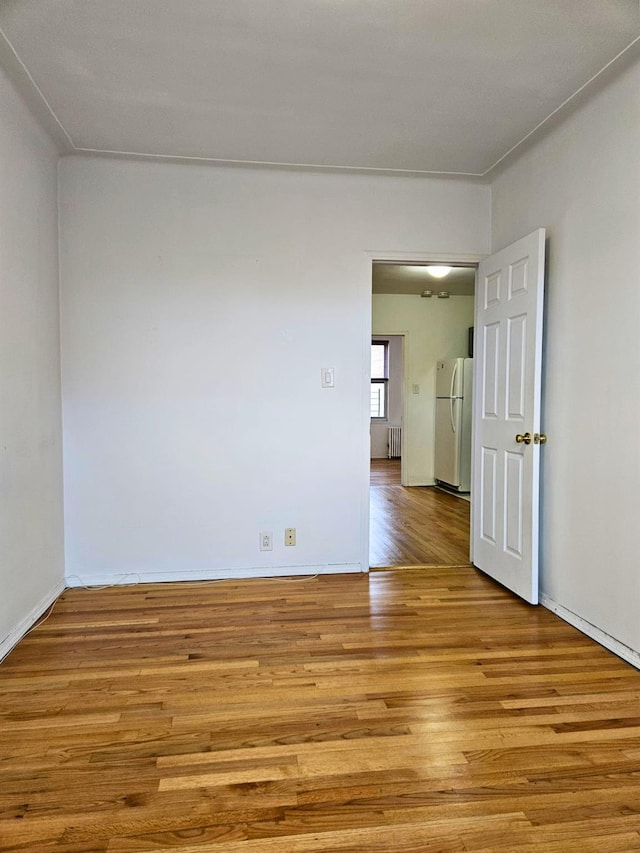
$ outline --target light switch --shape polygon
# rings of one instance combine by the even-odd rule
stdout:
[[[335,381],[334,368],[321,368],[321,386],[324,388],[335,388]]]
[[[418,394],[420,393],[420,388],[419,384],[414,383],[412,386],[412,393],[417,395]]]

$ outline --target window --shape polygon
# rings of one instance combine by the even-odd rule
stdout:
[[[388,402],[388,341],[372,341],[371,348],[371,400],[370,415],[372,419],[386,419]]]

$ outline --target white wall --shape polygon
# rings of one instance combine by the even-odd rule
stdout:
[[[388,340],[388,371],[387,394],[387,417],[384,421],[372,420],[370,428],[370,458],[388,458],[388,427],[393,426],[402,426],[403,412],[403,336],[385,335],[377,340]],[[376,340],[375,336],[371,339]]]
[[[633,650],[640,651],[640,577],[637,540],[640,511],[640,100],[640,68],[638,64],[617,78],[496,179],[493,185],[493,249],[497,249],[538,226],[548,227],[548,269],[544,429],[550,439],[544,450],[541,584],[543,595]]]
[[[384,330],[405,332],[405,383],[406,417],[404,441],[403,477],[406,485],[434,485],[435,385],[436,361],[443,358],[464,357],[468,355],[468,328],[473,325],[475,299],[471,296],[458,296],[447,299],[429,298],[407,295],[373,294],[372,323],[374,335]],[[419,385],[419,394],[413,393],[413,384]]]
[[[365,559],[369,449],[368,389],[371,280],[370,253],[429,251],[459,253],[488,251],[490,195],[488,186],[455,181],[157,164],[71,157],[61,161],[61,247],[63,338],[63,406],[65,426],[65,515],[68,581],[115,580],[132,571],[145,579],[228,575],[310,568],[358,569]],[[320,388],[320,367],[335,367],[336,389]],[[260,530],[274,530],[274,551],[258,552]],[[284,526],[297,527],[297,547],[283,547]]]
[[[0,483],[0,657],[5,654],[63,587],[63,549],[57,231],[57,150],[26,109],[5,75],[0,69]]]

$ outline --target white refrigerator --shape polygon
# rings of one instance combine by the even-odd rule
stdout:
[[[471,431],[473,358],[457,358],[437,362],[436,381],[435,444],[435,478],[437,483],[457,492],[470,493],[471,475]]]

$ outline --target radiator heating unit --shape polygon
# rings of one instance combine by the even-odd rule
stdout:
[[[388,427],[388,458],[401,458],[401,427],[398,426]]]

